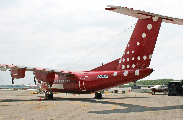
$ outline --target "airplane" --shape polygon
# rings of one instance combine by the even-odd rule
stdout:
[[[37,89],[41,88],[40,85],[36,84],[38,85],[32,85],[30,84],[26,85],[25,83],[25,86],[29,86],[30,88]]]
[[[38,80],[38,83],[41,83],[41,88],[46,91],[45,95],[46,99],[53,99],[53,92],[73,93],[80,94],[85,94],[95,92],[95,98],[102,98],[102,95],[100,91],[106,89],[110,88],[131,82],[134,82],[145,77],[149,75],[154,71],[153,68],[148,68],[150,63],[157,39],[162,22],[183,25],[183,20],[181,19],[175,18],[138,10],[133,10],[133,8],[130,8],[118,6],[113,6],[109,5],[105,10],[106,10],[134,17],[138,19],[130,39],[124,52],[122,57],[103,65],[93,69],[89,71],[83,71],[61,70],[52,70],[43,68],[18,66],[12,65],[0,64],[1,70],[5,71],[6,69],[10,69],[12,79],[12,83],[14,83],[14,78],[25,78],[25,71],[33,71],[34,75],[34,81]]]
[[[153,87],[151,87],[152,93],[153,91],[152,95],[156,93],[154,92],[164,92],[166,94],[168,91],[168,85],[156,85]]]

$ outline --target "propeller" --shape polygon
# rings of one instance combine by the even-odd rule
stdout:
[[[34,82],[36,86],[36,79],[34,75]]]

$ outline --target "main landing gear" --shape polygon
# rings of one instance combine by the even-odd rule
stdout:
[[[49,91],[46,91],[45,94],[45,100],[53,100],[53,93]]]
[[[45,100],[54,100],[53,97],[53,93],[51,91],[51,87],[49,83],[47,83],[47,85],[49,88],[49,90],[45,92]]]
[[[95,97],[94,98],[98,99],[102,99],[102,95],[101,92],[95,92]]]
[[[154,95],[155,95],[155,91],[151,94]]]

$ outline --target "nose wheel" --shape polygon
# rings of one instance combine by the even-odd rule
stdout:
[[[102,99],[102,95],[101,92],[95,92],[95,97],[94,98],[98,99]]]

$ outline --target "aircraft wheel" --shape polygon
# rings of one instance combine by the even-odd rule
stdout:
[[[101,92],[95,92],[95,97],[94,98],[98,99],[102,99],[102,95]]]
[[[53,100],[53,93],[51,92],[47,92],[49,91],[45,92],[45,99],[48,100]]]

